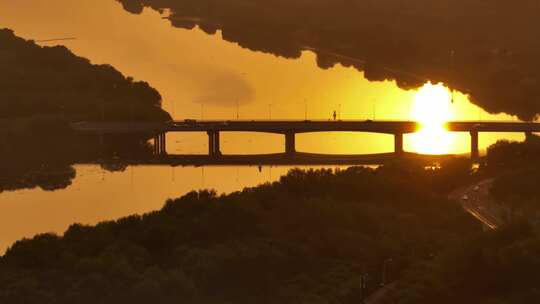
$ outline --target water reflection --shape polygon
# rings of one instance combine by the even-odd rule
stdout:
[[[0,253],[4,251],[12,242],[23,237],[30,237],[38,233],[49,232],[61,233],[71,224],[75,222],[91,224],[132,214],[140,214],[161,208],[167,198],[175,198],[195,189],[216,189],[219,193],[236,191],[269,181],[276,181],[291,168],[289,167],[262,167],[260,172],[258,167],[205,167],[201,168],[183,167],[178,168],[139,166],[130,167],[121,172],[108,172],[97,166],[75,166],[78,175],[70,187],[62,191],[50,192],[38,188],[0,194]]]
[[[78,40],[61,42],[78,55],[89,58],[93,63],[109,63],[123,73],[148,82],[162,94],[164,108],[176,118],[233,119],[331,119],[335,110],[341,119],[410,119],[416,91],[400,89],[395,81],[388,81],[374,69],[366,69],[366,74],[359,72],[347,62],[330,57],[318,56],[312,51],[276,47],[269,52],[288,55],[298,59],[291,60],[248,50],[226,40],[239,41],[200,20],[182,20],[184,27],[191,28],[196,22],[200,28],[185,30],[172,27],[158,12],[151,10],[130,9],[142,15],[131,15],[113,0],[37,0],[33,1],[0,1],[0,26],[14,29],[18,35],[33,39],[74,35]],[[72,222],[90,223],[160,208],[166,198],[179,196],[193,189],[215,188],[222,193],[276,179],[289,168],[264,168],[260,174],[256,168],[197,168],[131,167],[121,172],[107,172],[97,166],[76,166],[77,176],[65,191],[49,192],[38,189],[0,193],[0,224],[4,232],[0,241],[1,249],[16,239],[47,231],[61,232]],[[299,136],[298,145],[300,151],[339,154],[388,152],[393,150],[391,137],[371,134],[333,134],[306,134]],[[268,153],[283,151],[283,141],[270,135],[224,134],[223,150],[227,153]],[[168,134],[169,153],[184,154],[207,153],[207,138],[205,134]],[[490,115],[471,104],[465,94],[455,92],[453,106],[456,119],[514,119],[507,115]],[[449,146],[435,152],[464,153],[469,150],[469,134],[457,134]],[[501,138],[522,139],[522,135],[481,134],[480,139],[481,149]],[[405,137],[405,149],[409,151],[424,151],[419,140],[410,135]],[[381,80],[371,83],[367,78]],[[182,25],[179,19],[175,25]]]
[[[223,38],[251,50],[265,52],[289,58],[300,58],[302,49],[309,49],[317,53],[317,66],[327,69],[338,63],[365,71],[365,77],[373,81],[396,79],[400,87],[408,88],[421,86],[426,80],[442,81],[471,94],[477,103],[494,112],[505,111],[529,119],[534,117],[539,111],[538,105],[530,103],[530,97],[539,95],[538,84],[539,80],[537,51],[540,47],[534,38],[523,28],[536,28],[539,24],[535,14],[539,4],[532,5],[530,0],[511,5],[503,1],[478,2],[445,0],[436,2],[416,1],[348,1],[312,2],[306,5],[305,1],[292,0],[285,3],[261,0],[246,1],[227,1],[199,0],[187,1],[165,0],[116,0],[122,3],[126,10],[136,14],[142,14],[144,9],[166,10],[172,26],[191,30],[197,25],[205,32],[211,34],[221,31]]]
[[[409,119],[411,107],[415,99],[415,91],[402,90],[392,81],[370,82],[354,68],[340,65],[324,70],[316,67],[317,56],[311,51],[302,51],[297,60],[289,60],[247,50],[223,40],[221,32],[209,37],[202,29],[184,30],[171,27],[157,11],[144,10],[141,15],[129,15],[116,1],[102,0],[93,1],[83,0],[76,5],[66,0],[54,0],[46,5],[40,1],[0,3],[1,25],[11,27],[24,37],[78,36],[78,40],[62,42],[76,53],[89,58],[95,63],[110,63],[124,73],[146,81],[158,89],[164,99],[163,106],[176,118],[233,119],[237,117],[244,119],[268,118],[279,119],[331,119],[333,111],[339,111],[341,119]],[[368,145],[361,145],[371,152],[388,152],[393,148],[386,140],[373,140],[373,135],[361,134],[347,137],[339,137],[340,142],[331,146],[331,153],[346,153],[351,150],[348,146],[351,142],[372,142]],[[454,106],[457,119],[513,119],[505,115],[490,115],[470,103],[466,95],[456,92]],[[316,151],[328,150],[326,141],[310,136],[305,145]],[[459,135],[447,153],[465,152],[469,141]],[[283,143],[270,139],[264,143],[270,151],[280,150]],[[409,138],[404,144],[407,151],[419,151]],[[231,139],[230,146],[242,147],[246,145],[239,140]],[[493,142],[496,136],[486,135],[486,142]],[[190,150],[189,145],[184,145],[179,149]],[[49,25],[45,28],[38,25],[44,23]]]

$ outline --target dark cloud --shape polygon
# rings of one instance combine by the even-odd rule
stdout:
[[[528,120],[540,113],[540,57],[540,41],[537,37],[537,30],[540,26],[540,0],[493,1],[467,0],[417,0],[413,1],[397,0],[278,0],[274,1],[258,0],[247,1],[243,0],[118,0],[133,13],[141,7],[150,7],[156,10],[170,9],[170,22],[175,26],[193,28],[196,24],[210,34],[221,29],[224,38],[251,50],[270,53],[288,58],[298,58],[307,44],[318,56],[317,63],[322,68],[328,68],[337,63],[354,67],[364,72],[369,80],[395,79],[404,88],[416,87],[429,79],[435,82],[442,81],[459,90],[470,94],[474,102],[490,112],[507,112]]]

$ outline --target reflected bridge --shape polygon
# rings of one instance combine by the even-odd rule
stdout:
[[[208,157],[215,159],[230,157],[222,155],[220,147],[220,132],[255,132],[279,134],[284,136],[285,153],[278,156],[282,157],[299,158],[303,154],[296,151],[296,134],[322,132],[364,132],[394,135],[394,151],[393,156],[402,156],[406,154],[403,147],[403,136],[420,130],[422,126],[419,122],[411,121],[365,120],[338,120],[334,121],[322,120],[303,120],[299,121],[275,120],[208,120],[200,121],[188,119],[181,121],[155,122],[79,122],[71,124],[73,130],[80,133],[105,135],[138,134],[154,137],[154,155],[159,156],[166,156],[166,133],[173,132],[205,132],[208,136]],[[528,122],[484,121],[450,121],[445,124],[445,128],[451,132],[469,132],[471,140],[471,159],[479,159],[479,132],[516,132],[530,134],[534,132],[540,132],[540,123]],[[325,157],[339,161],[339,156],[333,155],[318,155],[319,159]],[[343,159],[351,159],[355,156],[347,156]],[[385,154],[385,158],[389,156]]]

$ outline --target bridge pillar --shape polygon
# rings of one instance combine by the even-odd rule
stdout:
[[[479,158],[480,154],[479,153],[479,132],[477,131],[472,131],[470,132],[471,140],[471,159],[475,160]]]
[[[210,131],[207,132],[208,136],[208,148],[209,150],[208,155],[210,156],[214,156],[214,140],[215,142],[214,132]]]
[[[165,155],[167,154],[166,145],[166,133],[162,133],[161,136],[161,142],[160,149],[161,147],[160,154],[161,155]]]
[[[159,154],[159,150],[160,140],[159,133],[158,135],[154,135],[153,142],[154,142],[153,149],[153,153],[154,155],[158,155]]]
[[[155,155],[162,155],[166,154],[166,140],[165,133],[160,133],[156,135],[155,135],[153,140],[154,142],[154,147],[153,151]]]
[[[403,138],[403,134],[401,133],[398,133],[394,134],[394,153],[400,155],[404,153]]]
[[[221,155],[220,146],[220,133],[217,131],[209,131],[207,132],[209,140],[208,144],[209,152],[209,156],[215,157]]]
[[[286,154],[290,154],[291,155],[296,153],[295,142],[295,133],[291,131],[292,132],[289,132],[285,133],[285,150]]]
[[[220,145],[220,132],[216,131],[215,133],[214,131],[214,154],[218,156],[222,155],[221,154]]]

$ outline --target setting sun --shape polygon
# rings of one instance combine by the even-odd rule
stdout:
[[[423,87],[419,89],[415,96],[411,112],[412,119],[421,123],[422,129],[416,133],[411,135],[413,148],[415,152],[430,154],[442,154],[449,153],[451,147],[455,136],[445,129],[444,124],[448,121],[454,118],[451,101],[452,97],[450,92],[443,84],[436,84],[426,83]]]

